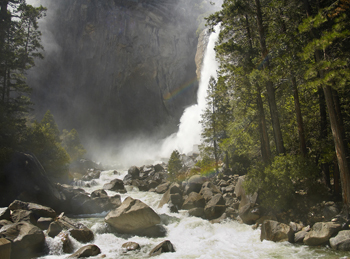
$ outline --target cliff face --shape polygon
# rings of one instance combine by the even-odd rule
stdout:
[[[129,133],[150,132],[169,124],[172,131],[185,107],[195,102],[198,83],[196,73],[195,58],[198,40],[196,35],[198,11],[195,6],[199,0],[108,0],[45,0],[44,4],[50,9],[42,29],[46,51],[44,60],[39,62],[36,68],[29,72],[29,83],[34,89],[33,100],[37,114],[41,114],[50,109],[59,124],[66,128],[75,128],[86,135],[105,136],[125,132]]]

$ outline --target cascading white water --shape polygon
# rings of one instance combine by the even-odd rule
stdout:
[[[205,52],[201,74],[201,77],[197,94],[197,104],[191,106],[186,109],[181,117],[178,132],[173,134],[164,140],[161,150],[161,154],[166,157],[169,157],[172,151],[176,148],[181,153],[185,153],[185,154],[194,150],[194,146],[200,144],[202,127],[200,123],[201,117],[206,106],[207,88],[208,90],[209,81],[211,77],[217,78],[218,63],[215,58],[216,56],[214,48],[219,35],[219,26],[216,26],[214,32],[210,35],[208,44]]]
[[[161,259],[199,259],[220,259],[224,258],[243,259],[250,259],[293,258],[297,259],[304,258],[313,259],[320,258],[324,259],[347,258],[348,252],[335,251],[325,247],[311,247],[303,245],[295,245],[287,242],[277,243],[265,240],[260,242],[260,229],[253,230],[250,226],[238,223],[237,221],[228,220],[219,224],[212,224],[207,220],[195,217],[189,217],[186,211],[182,210],[178,213],[171,213],[166,205],[161,208],[157,208],[162,195],[152,192],[140,192],[135,188],[128,186],[126,194],[121,194],[122,200],[129,196],[141,200],[155,210],[161,216],[161,222],[167,231],[167,235],[162,238],[151,238],[118,234],[110,230],[104,220],[104,214],[87,217],[85,216],[75,220],[86,225],[94,232],[95,238],[92,243],[96,245],[101,249],[101,253],[106,259],[123,258],[131,259],[134,258],[149,258],[148,255],[152,248],[164,240],[170,240],[175,247],[176,253],[165,253],[155,257]],[[68,255],[63,253],[62,244],[58,237],[54,238],[46,237],[46,243],[50,254],[42,257],[42,259],[60,259],[67,258]],[[94,186],[88,188],[84,187],[87,192],[102,188],[103,184],[115,179],[116,175],[111,171],[103,171],[99,179],[95,180]],[[125,253],[122,249],[122,244],[132,241],[136,242],[141,246],[141,250],[132,252]],[[84,245],[71,238],[75,250]],[[123,179],[126,173],[124,172],[117,177]],[[108,191],[109,196],[117,194],[112,191]],[[101,255],[91,258],[102,258]]]

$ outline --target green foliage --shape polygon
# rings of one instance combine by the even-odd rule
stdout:
[[[62,145],[69,155],[71,160],[71,161],[75,161],[83,157],[83,156],[86,152],[85,148],[83,146],[80,141],[80,139],[78,133],[75,129],[72,129],[69,133],[67,130],[63,130],[63,132],[61,137],[62,141]]]
[[[172,181],[176,181],[177,178],[183,165],[182,164],[180,155],[178,151],[176,150],[175,149],[172,153],[168,162],[169,180]]]
[[[54,117],[50,111],[49,109],[45,114],[43,118],[40,123],[40,124],[45,125],[45,126],[51,133],[55,138],[56,142],[60,142],[60,132],[56,123],[54,119]]]
[[[308,159],[299,156],[287,155],[276,156],[272,164],[266,167],[260,163],[251,168],[246,176],[245,188],[248,193],[255,193],[258,189],[262,207],[264,207],[278,211],[289,207],[297,190],[301,183],[305,192],[312,189],[312,184],[316,182],[317,172],[317,165]]]
[[[67,172],[67,166],[70,160],[69,156],[65,150],[57,140],[49,124],[45,124],[34,122],[28,129],[26,140],[24,143],[24,149],[34,154],[42,164],[49,176],[56,177],[64,177]]]

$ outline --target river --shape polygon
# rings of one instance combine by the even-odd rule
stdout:
[[[347,258],[346,255],[350,256],[350,252],[343,252],[335,251],[327,247],[319,247],[315,248],[302,245],[289,244],[288,242],[276,243],[269,241],[260,242],[260,229],[253,230],[251,226],[239,223],[236,221],[228,220],[222,223],[211,224],[209,221],[194,217],[189,217],[186,211],[182,210],[178,213],[171,213],[166,205],[162,208],[157,208],[162,195],[152,192],[140,192],[136,187],[127,187],[128,192],[125,194],[121,194],[122,200],[129,196],[139,199],[154,209],[161,217],[162,223],[167,231],[166,237],[160,238],[150,238],[113,233],[104,221],[104,217],[106,213],[95,215],[85,215],[77,216],[74,220],[81,222],[90,228],[95,233],[95,239],[92,243],[97,245],[101,250],[101,254],[105,255],[107,259],[124,258],[147,258],[151,249],[164,240],[170,240],[174,246],[176,251],[175,253],[166,253],[154,258],[174,258],[181,259],[185,258],[194,259],[200,258],[204,259],[215,258],[259,259],[266,258],[323,258],[327,259],[342,258]],[[40,258],[45,259],[54,259],[66,258],[67,254],[63,254],[61,242],[58,237],[54,238],[47,237],[46,242],[49,255]],[[99,179],[91,181],[92,187],[83,187],[88,193],[102,188],[104,184],[116,178],[123,179],[127,171],[115,176],[112,171],[103,171]],[[131,241],[136,242],[141,246],[141,250],[124,253],[121,247],[125,243]],[[84,245],[72,239],[75,250]],[[115,195],[116,193],[112,191],[107,191],[109,195]],[[102,258],[100,255],[92,258]]]

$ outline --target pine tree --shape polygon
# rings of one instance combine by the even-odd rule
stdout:
[[[168,168],[170,181],[176,181],[178,175],[183,165],[182,164],[179,152],[176,150],[175,149],[172,153],[168,162]]]

